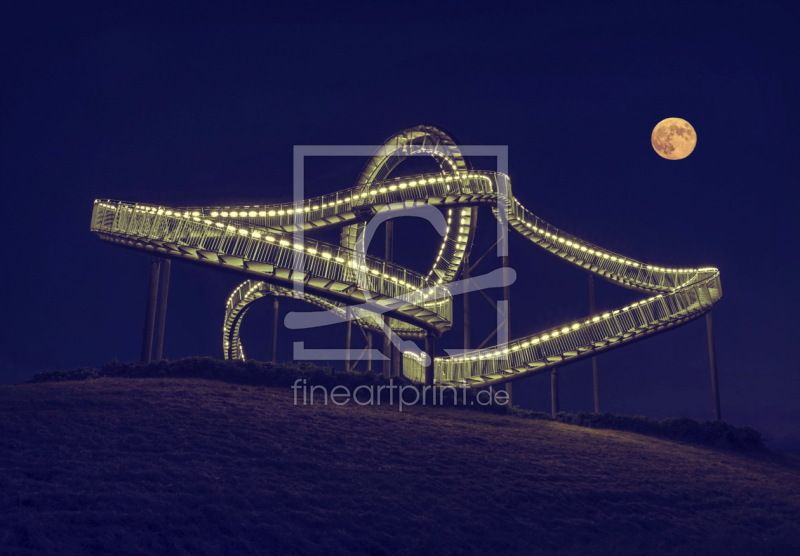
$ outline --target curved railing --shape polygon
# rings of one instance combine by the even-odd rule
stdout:
[[[527,240],[566,261],[623,286],[650,296],[628,306],[586,317],[501,345],[434,360],[434,379],[441,384],[484,385],[507,381],[621,345],[697,318],[722,296],[718,270],[714,268],[668,268],[647,264],[600,247],[565,232],[532,214],[512,195],[509,177],[498,172],[468,170],[451,143],[425,144],[419,140],[431,127],[398,141],[410,152],[434,151],[442,166],[452,170],[370,182],[376,176],[387,175],[395,166],[368,165],[357,186],[312,199],[292,203],[218,207],[171,208],[108,200],[96,201],[91,227],[101,238],[141,249],[227,267],[254,276],[235,290],[228,301],[224,330],[225,357],[245,358],[239,335],[241,321],[251,304],[265,295],[303,296],[292,286],[302,281],[306,301],[344,319],[346,305],[361,325],[380,331],[383,322],[382,313],[390,317],[390,328],[402,337],[419,337],[427,333],[438,335],[452,327],[452,303],[448,284],[454,279],[473,240],[476,207],[484,203]],[[365,221],[381,210],[403,209],[429,204],[447,210],[447,223],[438,257],[427,276],[365,254],[358,242]],[[299,242],[291,236],[299,227],[306,230],[345,225],[342,246],[305,238]],[[405,352],[403,373],[414,381],[425,379],[425,354]]]
[[[233,290],[226,303],[226,309],[223,330],[223,351],[226,359],[246,359],[240,336],[241,323],[253,303],[264,297],[286,297],[301,300],[309,304],[329,312],[343,321],[348,318],[346,311],[346,305],[323,297],[257,280],[247,280]],[[416,338],[423,337],[425,333],[422,329],[395,319],[390,319],[389,325],[401,338]],[[356,315],[352,318],[361,327],[372,332],[383,333],[383,320],[364,318]],[[375,313],[363,311],[371,315]]]
[[[452,311],[451,296],[446,287],[434,284],[420,274],[400,266],[335,245],[308,239],[298,242],[243,223],[216,221],[194,214],[198,212],[109,200],[97,200],[95,204],[92,227],[102,238],[142,249],[227,267],[289,288],[300,281],[310,293],[351,304],[363,304],[365,308],[375,307],[400,320],[436,333],[449,328]],[[357,277],[356,282],[351,277],[354,270]]]

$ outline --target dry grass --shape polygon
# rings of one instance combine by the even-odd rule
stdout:
[[[291,391],[192,379],[105,379],[0,387],[0,552],[7,554],[59,553],[84,554],[353,553],[376,554],[480,553],[545,554],[781,554],[800,553],[800,463],[765,453],[745,455],[614,431],[586,429],[555,423],[445,408],[411,407],[401,413],[390,407],[294,406]]]

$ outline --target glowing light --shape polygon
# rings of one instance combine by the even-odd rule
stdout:
[[[530,213],[515,199],[508,194],[507,198],[498,187],[498,182],[502,177],[500,173],[469,172],[457,169],[458,165],[446,156],[443,163],[440,157],[440,164],[448,164],[454,169],[454,175],[427,175],[413,180],[373,182],[360,185],[358,194],[354,189],[343,190],[336,194],[294,203],[291,208],[286,204],[279,208],[260,210],[261,205],[238,207],[230,212],[207,208],[182,212],[184,209],[177,210],[153,206],[133,206],[115,202],[95,202],[96,211],[103,215],[111,215],[112,211],[119,211],[119,215],[125,217],[132,215],[129,220],[137,226],[136,233],[147,233],[140,230],[148,229],[147,224],[153,223],[153,233],[163,234],[153,237],[153,244],[158,245],[158,241],[165,241],[164,234],[169,233],[167,241],[190,246],[199,245],[203,248],[224,255],[226,250],[236,245],[249,247],[258,247],[250,252],[263,257],[263,262],[272,262],[279,267],[286,264],[275,257],[281,252],[270,245],[231,241],[231,237],[214,230],[223,228],[235,238],[235,234],[260,239],[273,243],[278,242],[280,246],[289,248],[312,255],[317,255],[321,259],[334,261],[341,265],[347,264],[354,269],[361,270],[369,276],[369,288],[383,295],[396,295],[400,290],[399,286],[409,289],[407,299],[414,299],[413,303],[429,310],[424,314],[428,324],[442,322],[449,317],[444,313],[439,313],[439,317],[446,317],[438,321],[431,317],[430,311],[441,311],[436,308],[449,302],[449,291],[436,287],[452,280],[452,274],[456,273],[472,233],[472,226],[475,219],[454,213],[452,208],[447,210],[447,219],[446,242],[441,242],[435,265],[440,265],[443,258],[446,266],[436,266],[436,273],[432,269],[426,277],[412,274],[408,281],[399,279],[394,267],[387,272],[379,260],[370,257],[359,259],[368,261],[370,265],[360,264],[348,258],[355,255],[336,256],[337,250],[336,246],[326,246],[321,243],[311,247],[290,241],[293,235],[288,233],[282,238],[269,235],[265,232],[243,228],[210,220],[202,220],[209,229],[194,225],[181,225],[176,219],[182,217],[197,222],[201,222],[200,216],[209,215],[213,218],[273,217],[277,215],[309,213],[330,207],[329,215],[345,215],[345,219],[331,219],[331,223],[340,225],[361,224],[361,214],[344,207],[338,208],[344,203],[357,203],[361,199],[418,186],[436,186],[405,197],[413,198],[422,203],[426,197],[438,195],[439,203],[446,205],[453,202],[453,198],[460,199],[456,202],[464,203],[464,197],[459,198],[462,188],[471,187],[468,193],[485,192],[507,203],[509,224],[516,230],[523,232],[525,237],[538,244],[542,244],[547,237],[549,241],[546,247],[554,253],[568,260],[578,263],[571,255],[579,251],[598,258],[582,257],[579,265],[614,281],[640,289],[661,289],[666,291],[672,288],[666,298],[671,302],[654,305],[649,304],[665,295],[659,294],[645,300],[640,300],[622,308],[587,317],[585,321],[572,323],[549,331],[539,337],[531,337],[512,343],[505,344],[479,352],[475,352],[452,358],[436,358],[436,377],[446,379],[469,377],[474,372],[496,372],[500,365],[493,365],[453,367],[441,367],[437,365],[446,365],[453,361],[472,362],[520,351],[537,345],[550,339],[563,338],[544,349],[532,349],[523,356],[517,356],[522,363],[534,363],[537,357],[556,355],[563,350],[568,351],[575,346],[579,339],[583,346],[589,341],[595,342],[606,335],[618,334],[621,322],[613,320],[596,327],[589,327],[580,334],[569,335],[570,332],[630,310],[638,310],[635,314],[645,320],[645,324],[636,324],[642,327],[647,326],[647,321],[654,321],[654,313],[663,318],[664,314],[671,315],[670,308],[674,306],[682,307],[681,319],[687,315],[686,307],[691,303],[697,303],[695,292],[700,288],[695,286],[700,280],[710,280],[717,270],[712,268],[698,269],[673,269],[650,265],[646,267],[649,272],[643,273],[631,270],[644,265],[609,252],[589,247],[574,239],[568,234],[540,220],[534,215]],[[322,277],[331,280],[336,280],[338,285],[344,282],[355,282],[353,271],[343,272],[343,268],[328,264],[319,264],[310,259],[309,266],[321,269]],[[270,294],[273,290],[266,286],[256,286],[249,289],[240,287],[235,290],[236,295],[229,298],[229,304],[234,307],[239,305],[245,297],[254,298]],[[125,231],[114,230],[110,235],[119,234],[112,240],[134,246],[140,246],[147,241],[139,236],[132,239],[125,236]],[[170,230],[156,231],[163,222],[156,219],[156,215],[164,215],[175,218],[168,222]],[[387,203],[386,198],[378,202],[372,198],[359,203],[368,208]],[[690,296],[695,295],[694,300],[685,301],[680,292],[689,292]],[[405,330],[414,330],[413,324],[407,323],[399,326]],[[302,275],[302,280],[314,277],[310,270]],[[433,152],[441,152],[445,147],[427,147]],[[94,223],[103,219],[95,218],[93,222],[93,229],[104,229]],[[420,359],[415,354],[404,354],[408,359]],[[441,197],[442,190],[457,197]],[[717,285],[701,286],[708,292]],[[681,284],[679,293],[675,294],[679,280]],[[519,370],[506,369],[502,372],[519,372]],[[322,221],[314,225],[324,226],[326,222]],[[553,245],[560,243],[569,249]],[[437,186],[444,183],[453,184],[448,186]],[[290,259],[283,254],[283,261]],[[335,273],[326,275],[333,268]],[[344,249],[341,253],[353,253]],[[687,275],[675,276],[676,272]],[[441,272],[445,267],[448,274]],[[347,296],[349,290],[342,290]],[[226,346],[230,343],[226,337]],[[345,192],[351,196],[344,197]],[[115,222],[121,219],[115,217]],[[403,198],[398,194],[397,199]],[[646,303],[648,308],[644,310]]]

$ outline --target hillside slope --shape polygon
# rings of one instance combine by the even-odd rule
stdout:
[[[585,429],[555,423],[448,408],[409,407],[400,412],[394,407],[294,405],[291,390],[238,385],[195,379],[104,379],[0,387],[0,552],[7,554],[59,553],[118,554],[315,553],[415,554],[438,553],[587,554],[800,553],[800,464],[766,453],[745,455],[614,431]]]

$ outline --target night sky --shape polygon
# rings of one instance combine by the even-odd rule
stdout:
[[[414,124],[434,124],[447,130],[463,145],[507,145],[514,194],[536,214],[578,237],[639,260],[668,267],[715,266],[721,269],[724,298],[713,308],[723,418],[760,429],[773,446],[800,450],[800,371],[795,352],[798,340],[797,188],[800,184],[800,20],[797,9],[781,2],[614,3],[612,8],[595,3],[371,3],[348,9],[344,3],[321,8],[258,3],[254,10],[220,11],[186,8],[84,10],[43,5],[5,16],[1,123],[5,242],[1,382],[16,383],[40,371],[139,359],[149,256],[102,242],[88,231],[93,199],[108,198],[178,206],[291,200],[293,145],[375,144]],[[600,357],[602,408],[621,413],[712,418],[704,324],[702,320]],[[512,336],[528,334],[587,314],[586,274],[514,236],[509,256],[519,278],[512,288]],[[178,261],[173,266],[165,356],[222,355],[220,334],[225,299],[242,277]],[[687,119],[698,132],[698,146],[688,159],[670,162],[657,156],[649,143],[654,124],[671,115]],[[352,186],[365,159],[331,159],[308,165],[307,192],[321,194]],[[425,272],[436,248],[419,247],[436,239],[432,229],[399,223],[398,259]],[[585,361],[562,369],[562,410],[592,410],[590,365]],[[267,359],[271,303],[264,301],[251,310],[243,332],[249,355]],[[549,379],[541,376],[515,382],[515,403],[547,411]],[[608,309],[642,296],[604,282],[598,284],[599,307]],[[475,295],[475,344],[489,332],[489,307]],[[492,244],[494,231],[488,211],[482,213],[476,253]],[[291,357],[291,339],[316,339],[282,331],[282,359]],[[439,344],[459,347],[461,322]],[[326,334],[343,336],[341,325]]]

